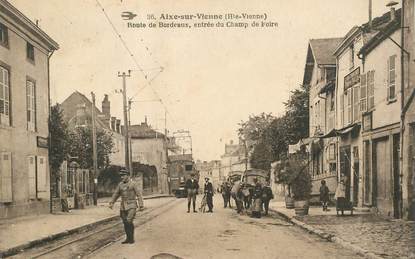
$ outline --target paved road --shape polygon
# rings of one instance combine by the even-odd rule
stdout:
[[[124,245],[119,241],[94,253],[90,258],[144,258],[148,259],[156,255],[165,253],[184,258],[305,258],[311,259],[336,258],[362,258],[350,251],[346,251],[334,244],[323,241],[295,227],[276,217],[264,217],[260,219],[252,219],[247,216],[237,215],[234,210],[219,208],[220,200],[216,195],[214,213],[186,213],[186,203],[184,199],[166,213],[164,213],[153,220],[136,228],[135,244]]]

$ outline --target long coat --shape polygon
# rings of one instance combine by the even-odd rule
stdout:
[[[111,203],[115,203],[115,202],[121,195],[121,203],[120,210],[124,210],[135,209],[137,208],[137,201],[140,207],[143,207],[143,201],[141,192],[138,187],[134,182],[130,180],[126,183],[122,182],[118,185],[112,197],[112,199]],[[137,200],[136,199],[137,196]]]

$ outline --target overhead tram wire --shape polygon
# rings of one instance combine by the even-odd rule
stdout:
[[[141,66],[136,59],[135,56],[130,49],[127,44],[118,31],[114,24],[109,17],[101,3],[97,0],[96,1],[97,5],[99,6],[105,17],[107,21],[110,25],[112,27],[113,31],[118,39],[120,40],[125,49],[128,53],[130,57],[133,61],[137,67],[139,71],[143,74],[144,78],[148,81],[148,85],[152,86],[151,82],[155,79],[153,79],[149,81],[146,74]],[[160,99],[160,103],[162,104],[166,111],[171,117],[173,122],[174,122],[174,120],[172,114],[168,111],[167,107],[162,100],[157,92],[151,87],[152,90],[155,95]],[[163,71],[163,67],[159,67],[162,69],[158,75]],[[156,59],[155,62],[159,64],[159,63]],[[148,52],[148,48],[146,48],[147,50]],[[143,41],[142,38],[141,41]]]

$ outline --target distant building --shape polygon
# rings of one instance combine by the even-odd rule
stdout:
[[[167,155],[168,141],[167,137],[165,135],[154,130],[145,121],[139,125],[131,125],[129,128],[131,139],[131,151],[134,173],[139,173],[142,178],[143,184],[143,191],[146,193],[160,193],[167,194],[169,193],[167,165],[168,159]]]
[[[202,161],[204,162],[198,161],[196,163],[196,168],[199,172],[199,184],[202,188],[204,186],[205,178],[208,177],[212,183],[214,188],[218,188],[224,179],[222,175],[222,171],[221,162],[220,160],[213,160],[208,162],[206,161]]]
[[[113,151],[110,155],[110,164],[112,165],[125,166],[125,152],[123,131],[123,127],[121,124],[121,120],[111,116],[110,102],[107,95],[105,95],[102,104],[102,112],[95,106],[96,125],[97,129],[103,130],[111,134],[113,139],[114,147]],[[70,128],[82,126],[92,127],[92,103],[86,96],[79,92],[75,91],[61,103],[61,108],[63,111],[63,118]]]
[[[0,218],[10,218],[23,215],[45,213],[50,212],[50,179],[48,157],[48,140],[49,94],[50,90],[49,77],[49,62],[53,52],[59,48],[58,44],[23,14],[7,1],[0,0]]]
[[[225,153],[221,157],[221,180],[225,180],[233,173],[231,172],[240,171],[244,172],[246,169],[250,169],[250,164],[247,158],[246,149],[244,145],[240,143],[236,144],[231,140],[230,143],[225,145]]]

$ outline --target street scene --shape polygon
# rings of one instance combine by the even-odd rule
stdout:
[[[0,258],[271,258],[355,258],[388,259],[415,258],[415,59],[415,0],[285,1],[265,0],[254,3],[250,1],[124,0],[74,0],[65,3],[59,0],[0,0]]]

